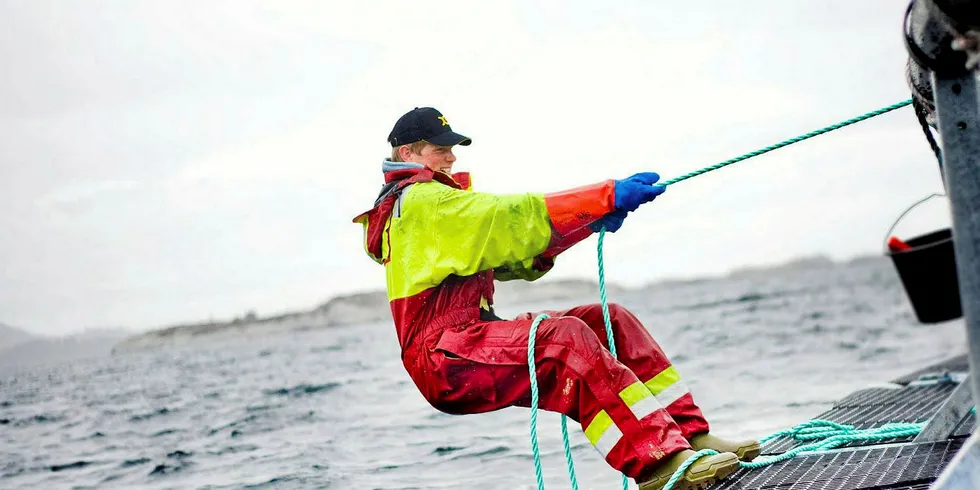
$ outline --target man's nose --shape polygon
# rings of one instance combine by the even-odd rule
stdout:
[[[446,158],[449,163],[455,162],[456,158],[453,152],[452,151],[448,151],[446,155]]]

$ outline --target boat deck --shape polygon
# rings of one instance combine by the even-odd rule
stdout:
[[[941,442],[912,443],[912,436],[880,441],[855,442],[831,451],[799,455],[786,461],[756,469],[742,469],[721,483],[711,486],[712,490],[746,490],[750,489],[789,490],[819,489],[824,490],[925,490],[936,479],[973,431],[976,415],[971,413],[956,429],[950,438]],[[926,422],[939,408],[969,370],[965,354],[914,372],[892,381],[893,387],[877,387],[860,390],[839,401],[831,409],[813,417],[865,428],[877,427],[890,422]],[[762,454],[771,455],[780,454],[801,444],[788,436],[766,442]]]

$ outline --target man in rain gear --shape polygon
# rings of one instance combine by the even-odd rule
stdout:
[[[535,280],[550,271],[558,254],[605,227],[612,233],[619,229],[628,213],[665,191],[655,172],[544,194],[497,195],[472,191],[468,173],[452,173],[454,145],[469,145],[472,140],[453,131],[446,118],[431,106],[411,110],[398,120],[388,138],[393,155],[382,162],[384,184],[373,208],[353,219],[364,227],[366,253],[386,269],[387,290],[405,368],[425,399],[435,408],[448,414],[472,414],[531,404],[527,357],[529,328],[536,315],[528,313],[510,321],[496,317],[493,307],[494,280]],[[581,424],[586,436],[608,464],[637,481],[641,489],[658,489],[695,450],[710,448],[721,453],[700,459],[688,469],[675,488],[701,488],[736,471],[739,460],[751,460],[761,452],[758,441],[727,441],[709,434],[707,422],[680,376],[656,341],[631,312],[616,304],[609,305],[618,359],[609,352],[600,304],[547,312],[551,318],[540,322],[535,341],[535,362],[540,393],[539,408],[564,414]]]

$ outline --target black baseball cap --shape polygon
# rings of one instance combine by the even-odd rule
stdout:
[[[436,145],[445,146],[461,145],[466,146],[471,143],[471,139],[452,131],[451,127],[445,117],[436,109],[429,107],[417,107],[399,118],[388,137],[388,141],[392,147],[423,141]]]

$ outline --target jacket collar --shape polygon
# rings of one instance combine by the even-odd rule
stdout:
[[[385,159],[382,163],[382,171],[386,184],[408,178],[424,172],[428,172],[432,173],[432,179],[449,186],[463,190],[467,190],[471,188],[471,178],[469,172],[460,172],[449,174],[442,172],[433,172],[422,165],[414,162],[394,162],[389,159]]]
[[[370,257],[378,263],[385,264],[390,258],[383,255],[383,236],[386,232],[386,224],[391,215],[397,197],[401,190],[414,183],[427,182],[434,180],[451,187],[458,189],[469,189],[469,175],[465,173],[451,175],[441,172],[435,172],[421,165],[412,163],[400,164],[386,160],[382,167],[386,182],[382,188],[373,208],[355,217],[353,221],[361,223],[365,226],[365,248]]]

